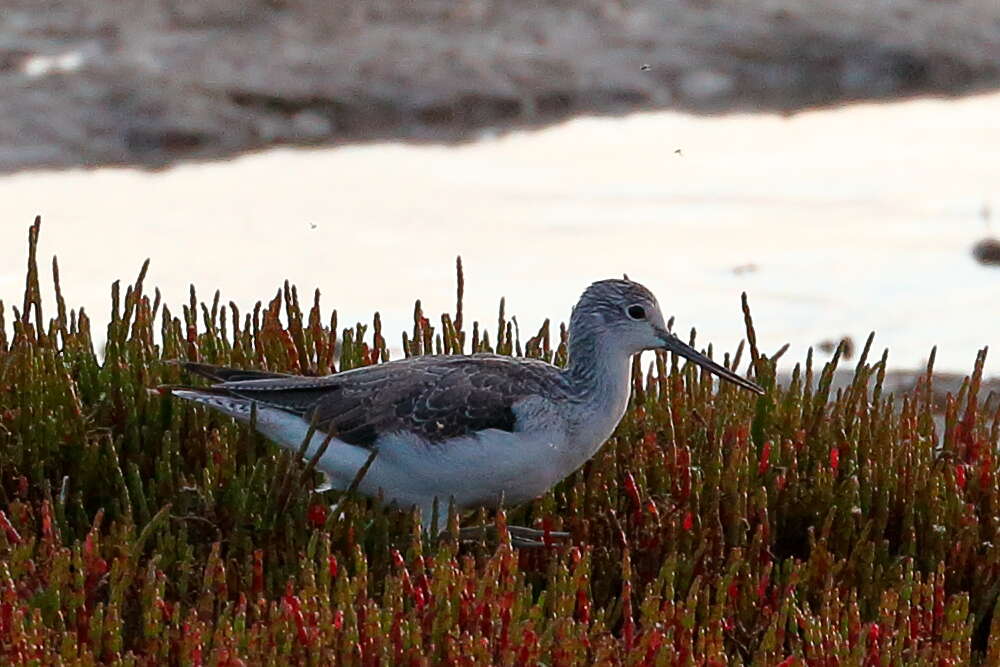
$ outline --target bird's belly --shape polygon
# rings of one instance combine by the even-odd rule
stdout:
[[[540,496],[579,466],[566,437],[557,431],[524,433],[490,429],[471,436],[453,439],[443,443],[429,444],[414,441],[403,434],[385,438],[379,445],[379,454],[363,486],[371,486],[368,492],[381,490],[385,498],[404,505],[426,505],[436,497],[439,503],[446,503],[453,499],[459,508],[496,505],[502,500],[505,505],[519,504]]]

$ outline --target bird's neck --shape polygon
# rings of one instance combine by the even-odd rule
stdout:
[[[575,421],[576,437],[595,451],[612,433],[626,410],[631,389],[630,382],[631,355],[606,336],[582,334],[570,337],[568,363],[564,373],[578,399],[579,416]]]

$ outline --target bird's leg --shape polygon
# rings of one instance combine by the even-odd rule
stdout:
[[[487,522],[482,507],[476,517],[481,523],[460,528],[454,503],[450,503],[446,521],[441,521],[436,501],[426,511],[427,515],[436,518],[436,532],[443,537],[457,533],[460,542],[478,542],[486,539],[498,541],[503,533],[509,534],[511,545],[520,548],[534,548],[558,545],[571,536],[567,531],[549,531],[521,526],[507,526],[506,513],[502,509],[498,510],[495,521]]]
[[[570,536],[569,532],[563,531],[542,530],[521,526],[509,526],[508,531],[511,537],[512,545],[520,547],[536,547],[561,546],[563,542],[568,540]]]
[[[557,546],[570,537],[570,533],[563,531],[549,531],[520,526],[507,526],[506,530],[510,537],[511,545],[520,548],[534,548],[550,546]],[[490,523],[465,527],[459,530],[459,538],[464,541],[475,541],[491,537],[499,539],[500,530],[498,525]]]

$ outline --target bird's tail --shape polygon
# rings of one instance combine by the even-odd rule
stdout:
[[[158,388],[162,392],[216,409],[225,414],[244,422],[250,422],[253,401],[233,394],[225,389],[210,387],[197,387],[164,385]],[[246,380],[276,379],[289,376],[285,374],[264,371],[239,369],[196,362],[176,360],[172,362],[190,373],[201,376],[216,383],[236,382]]]
[[[160,391],[168,392],[173,396],[212,408],[243,423],[248,423],[252,421],[253,406],[255,402],[259,411],[256,425],[258,430],[284,448],[294,451],[298,449],[307,432],[301,419],[290,414],[252,400],[233,395],[224,389],[183,387],[177,386],[161,386]],[[323,474],[324,482],[315,488],[317,492],[333,489],[343,490],[344,485],[336,480],[331,474],[320,466],[316,469]],[[260,378],[242,378],[246,379],[262,379]],[[207,367],[213,369],[217,367]]]
[[[249,380],[276,379],[292,376],[288,374],[254,370],[240,369],[203,363],[178,360],[170,363],[176,364],[192,373],[220,383],[225,382],[235,382]]]
[[[209,389],[197,389],[185,387],[164,387],[160,389],[167,391],[174,396],[213,408],[242,422],[249,422],[251,418],[253,401],[229,394],[228,392]]]

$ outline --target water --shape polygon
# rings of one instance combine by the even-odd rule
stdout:
[[[0,297],[16,305],[23,291],[26,229],[35,214],[43,214],[41,260],[58,253],[67,304],[85,306],[97,323],[107,321],[109,285],[116,278],[131,283],[144,257],[152,258],[148,285],[158,285],[176,312],[193,282],[206,300],[216,288],[245,310],[290,279],[306,294],[320,286],[326,308],[338,307],[341,325],[366,320],[379,308],[390,342],[412,322],[413,300],[421,297],[428,315],[454,309],[454,259],[461,254],[466,268],[466,314],[494,328],[499,298],[507,296],[507,312],[517,315],[524,340],[549,316],[561,321],[588,282],[625,273],[652,288],[681,333],[696,325],[700,340],[731,351],[743,334],[740,293],[747,291],[764,352],[792,343],[786,360],[802,360],[808,345],[849,334],[859,345],[872,329],[896,368],[918,367],[936,343],[939,370],[969,371],[977,348],[995,341],[999,332],[1000,270],[975,264],[971,245],[989,232],[983,220],[988,211],[1000,212],[1000,93],[956,100],[925,100],[808,112],[791,117],[740,115],[706,118],[668,112],[638,114],[624,118],[578,119],[549,129],[490,137],[459,147],[384,144],[308,150],[277,149],[219,163],[186,164],[157,174],[125,169],[25,173],[0,179]],[[987,371],[1000,374],[1000,355],[993,356]]]

